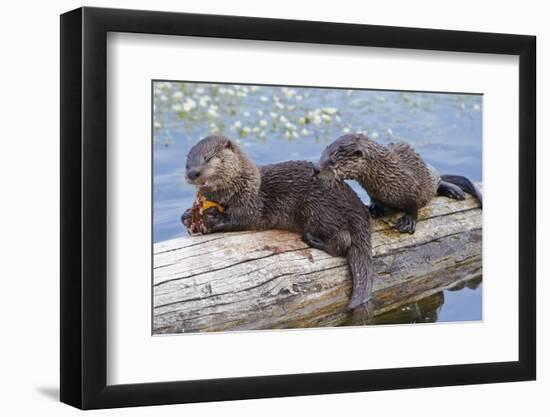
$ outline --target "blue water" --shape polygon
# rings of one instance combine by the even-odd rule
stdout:
[[[439,292],[416,302],[408,304],[380,316],[376,316],[374,324],[399,324],[418,323],[441,322],[464,321],[473,321],[482,319],[482,286],[481,277],[479,277],[458,285],[457,287]]]
[[[179,221],[181,214],[192,205],[196,190],[184,181],[183,175],[186,155],[192,145],[201,138],[213,133],[221,133],[239,142],[251,158],[259,165],[293,159],[316,161],[327,144],[346,132],[365,132],[372,138],[382,143],[401,141],[410,143],[426,161],[443,173],[464,175],[475,181],[482,181],[482,95],[315,88],[169,82],[153,82],[153,206],[153,238],[155,242],[188,235]],[[474,290],[467,288],[457,292],[450,292],[438,314],[438,320],[481,320],[481,285]],[[368,203],[368,195],[353,182],[352,187],[364,201]]]

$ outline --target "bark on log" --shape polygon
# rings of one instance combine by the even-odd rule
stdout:
[[[354,323],[355,317],[345,310],[351,293],[351,281],[346,260],[308,247],[300,239],[298,235],[283,231],[273,231],[225,233],[169,240],[154,245],[153,330],[155,334],[170,333],[333,326]],[[375,311],[377,315],[428,296],[467,280],[481,276],[482,228],[482,213],[473,199],[469,196],[463,202],[440,197],[434,200],[431,205],[421,210],[415,234],[405,235],[395,232],[391,227],[400,213],[373,222],[373,245],[375,273],[373,294]]]

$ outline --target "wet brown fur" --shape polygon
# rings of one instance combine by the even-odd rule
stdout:
[[[464,191],[472,194],[481,202],[481,195],[469,180],[458,176],[443,176],[445,182],[434,169],[424,162],[418,154],[410,145],[403,143],[391,143],[387,146],[382,145],[361,134],[349,134],[339,138],[328,146],[322,154],[319,165],[321,175],[328,183],[341,182],[346,179],[357,180],[367,192],[372,200],[371,209],[374,215],[383,215],[384,208],[394,208],[407,213],[396,225],[397,230],[414,233],[418,210],[426,205],[438,194],[464,200]]]
[[[186,173],[192,177],[189,181],[199,187],[201,192],[207,199],[221,204],[225,209],[223,215],[216,213],[205,220],[210,232],[263,229],[281,229],[300,233],[305,242],[334,256],[347,256],[353,279],[353,291],[348,308],[353,309],[365,304],[371,298],[373,274],[369,211],[346,183],[332,187],[313,175],[315,166],[309,161],[291,161],[258,167],[247,157],[237,144],[222,136],[211,136],[201,140],[190,151],[187,158]]]

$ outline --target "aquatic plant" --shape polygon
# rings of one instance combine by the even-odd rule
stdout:
[[[184,138],[194,141],[209,134],[222,134],[241,140],[265,142],[268,137],[290,141],[308,138],[326,142],[344,133],[356,132],[369,134],[373,139],[390,141],[397,140],[407,141],[420,145],[432,139],[425,137],[421,140],[401,135],[399,121],[388,119],[387,115],[395,113],[395,101],[400,103],[399,111],[409,117],[417,114],[437,111],[438,103],[431,94],[404,92],[388,92],[356,90],[226,84],[175,82],[153,82],[153,125],[155,142],[170,146],[178,132],[185,132]],[[479,96],[463,95],[453,95],[456,117],[468,117],[469,113],[482,111]],[[363,120],[373,113],[381,114],[380,120],[365,126]],[[430,121],[424,120],[424,131],[430,131]],[[398,99],[387,100],[390,94]]]

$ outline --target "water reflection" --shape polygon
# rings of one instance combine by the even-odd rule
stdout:
[[[482,287],[482,277],[480,277],[461,283],[452,288],[441,291],[415,302],[406,304],[396,309],[375,317],[372,324],[398,324],[429,323],[447,321],[457,321],[456,317],[453,312],[457,307],[461,310],[468,310],[467,315],[460,320],[482,320],[482,305],[481,301]],[[461,297],[457,298],[456,293],[461,291]]]

